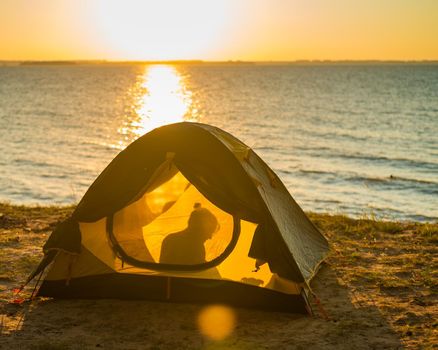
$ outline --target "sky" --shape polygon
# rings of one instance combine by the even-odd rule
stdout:
[[[319,60],[438,60],[438,0],[0,0],[0,60],[185,60],[194,59],[219,61],[227,60],[272,61]]]

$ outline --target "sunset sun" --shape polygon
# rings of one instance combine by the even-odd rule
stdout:
[[[95,4],[96,25],[101,32],[101,36],[110,49],[112,56],[127,59],[142,59],[161,60],[188,59],[205,55],[216,49],[224,38],[229,24],[229,9],[231,5],[229,1],[201,1],[197,0],[181,1],[171,1],[167,0],[154,2],[133,0],[129,1],[101,0]]]

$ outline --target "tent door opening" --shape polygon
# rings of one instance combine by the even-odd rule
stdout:
[[[122,209],[107,218],[107,233],[113,249],[119,258],[133,266],[156,270],[192,271],[209,269],[217,265],[225,259],[233,249],[238,239],[240,231],[240,219],[222,210],[206,198],[173,164],[169,163],[161,166],[141,194],[132,202]]]

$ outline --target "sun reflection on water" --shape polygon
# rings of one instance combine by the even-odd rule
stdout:
[[[130,142],[157,127],[168,124],[184,121],[193,121],[197,120],[197,110],[192,102],[191,92],[186,87],[184,79],[175,67],[167,65],[152,65],[146,67],[144,73],[140,78],[133,92],[135,97],[134,106],[134,112],[131,118],[127,120],[125,126],[119,130],[120,134],[125,135],[124,140],[119,142],[119,147],[124,148]]]

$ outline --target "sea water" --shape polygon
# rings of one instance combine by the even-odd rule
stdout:
[[[77,203],[94,180],[112,159],[131,142],[154,127],[184,120],[213,124],[233,134],[255,150],[279,176],[300,206],[307,211],[347,214],[356,217],[372,215],[383,219],[433,221],[438,219],[438,65],[415,64],[261,65],[226,65],[222,64],[163,65],[72,65],[0,66],[0,200],[18,204],[62,204]]]

